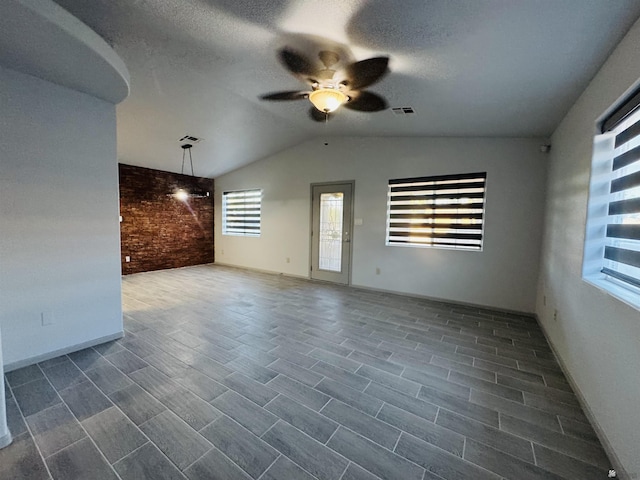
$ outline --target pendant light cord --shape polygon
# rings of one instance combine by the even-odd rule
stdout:
[[[182,163],[181,174],[185,174],[184,173],[185,155],[187,150],[189,151],[189,157],[191,169],[191,176],[194,176],[194,172],[193,165],[191,150],[192,146],[191,144],[184,144],[186,145],[182,145],[183,151]]]

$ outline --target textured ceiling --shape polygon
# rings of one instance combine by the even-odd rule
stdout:
[[[122,163],[180,172],[182,153],[178,139],[187,133],[205,139],[192,148],[196,175],[217,176],[313,137],[326,138],[338,135],[386,136],[548,136],[621,38],[640,15],[640,0],[165,0],[55,0],[101,35],[121,55],[131,74],[131,96],[118,107],[118,156]],[[396,116],[390,110],[367,114],[342,109],[327,125],[309,120],[307,101],[264,102],[258,96],[272,91],[304,89],[305,85],[284,70],[275,55],[284,44],[311,53],[318,43],[332,45],[354,61],[377,55],[389,55],[391,73],[368,89],[387,98],[391,107],[413,106],[415,115]]]

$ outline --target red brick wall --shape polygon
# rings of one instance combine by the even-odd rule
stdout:
[[[121,257],[123,274],[179,267],[214,262],[213,219],[214,215],[213,198],[214,180],[126,165],[119,164],[121,232]],[[179,188],[192,191],[211,192],[208,198],[190,198],[186,203],[167,195]],[[130,262],[125,261],[125,256],[130,256]]]

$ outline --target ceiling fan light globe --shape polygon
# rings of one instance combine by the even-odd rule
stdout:
[[[316,109],[325,113],[333,112],[348,100],[348,97],[342,92],[336,89],[330,88],[323,88],[314,91],[309,94],[309,99]]]

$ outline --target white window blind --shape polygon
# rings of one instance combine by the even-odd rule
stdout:
[[[223,192],[223,234],[228,235],[251,236],[260,236],[261,228],[261,206],[262,190],[245,190],[241,191],[233,191]]]
[[[424,177],[389,180],[388,190],[387,227],[386,245],[447,248],[470,250],[481,250],[483,241],[484,207],[486,184],[486,172]]]
[[[603,130],[610,132],[615,136],[610,172],[605,239],[604,243],[602,273],[630,286],[640,288],[640,112],[638,108],[640,101],[640,95],[636,94],[603,123]]]

